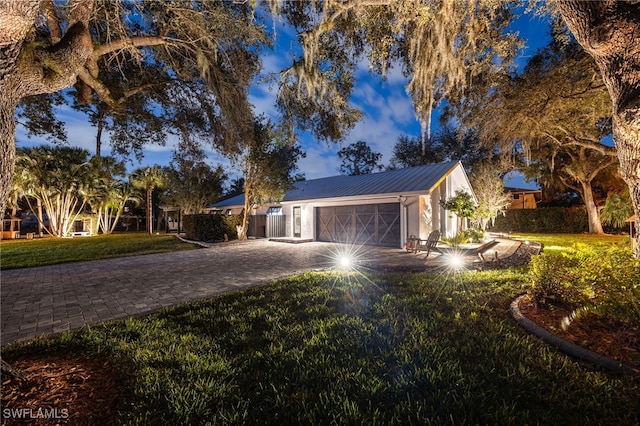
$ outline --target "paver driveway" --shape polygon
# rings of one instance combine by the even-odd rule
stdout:
[[[319,268],[333,267],[332,253],[340,246],[328,243],[288,244],[263,240],[251,240],[215,245],[205,249],[91,261],[3,271],[1,275],[1,341],[3,345],[10,342],[73,329],[89,324],[153,312],[165,307],[220,294],[225,292],[269,282],[274,279]],[[407,268],[425,267],[424,260],[419,256],[412,256],[392,248],[367,248],[368,256],[394,264],[406,262]]]

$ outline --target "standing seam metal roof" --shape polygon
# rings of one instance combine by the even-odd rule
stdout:
[[[441,163],[357,176],[347,176],[343,175],[306,181],[297,182],[291,190],[287,191],[283,201],[298,201],[314,199],[334,198],[407,192],[428,191],[454,168],[459,162]]]
[[[352,176],[342,175],[305,181],[296,182],[293,188],[287,191],[282,202],[287,202],[308,200],[385,194],[406,193],[430,191],[440,180],[451,172],[460,163],[455,161],[394,170],[364,175]],[[244,201],[244,193],[240,195],[215,203],[214,207],[222,207],[242,205]]]

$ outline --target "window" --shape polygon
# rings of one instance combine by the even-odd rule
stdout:
[[[282,215],[282,206],[271,206],[273,207],[269,207],[266,214],[269,216],[276,215]]]

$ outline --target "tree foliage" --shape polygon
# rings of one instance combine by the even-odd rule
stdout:
[[[511,2],[492,0],[468,1],[376,0],[351,0],[315,2],[274,2],[276,11],[296,28],[303,54],[296,56],[293,65],[282,72],[278,101],[285,117],[303,128],[309,128],[321,137],[342,138],[345,129],[350,129],[359,115],[348,103],[354,80],[354,74],[361,60],[367,58],[372,71],[385,75],[393,64],[399,62],[410,79],[407,88],[412,97],[416,114],[429,134],[432,109],[444,96],[458,96],[472,77],[482,71],[495,68],[510,60],[519,43],[515,35],[505,31],[512,17]]]
[[[507,75],[498,85],[486,88],[487,92],[481,96],[467,98],[460,110],[462,122],[468,127],[478,129],[483,141],[502,141],[502,151],[507,152],[522,149],[528,164],[524,171],[527,176],[535,179],[547,188],[560,184],[579,193],[589,213],[589,230],[594,233],[602,232],[594,190],[599,178],[616,178],[609,172],[617,167],[616,149],[604,142],[611,131],[610,110],[607,92],[593,61],[576,43],[562,44],[554,41],[546,48],[541,50],[531,58],[521,74]]]
[[[412,137],[402,134],[394,146],[391,160],[388,168],[392,169],[418,166],[449,161],[461,161],[469,174],[477,165],[491,157],[491,152],[487,147],[480,143],[478,137],[472,129],[465,132],[461,129],[456,129],[449,125],[445,125],[423,144],[420,137]]]
[[[290,134],[284,129],[276,127],[271,121],[261,117],[256,117],[254,121],[254,129],[252,137],[245,140],[239,153],[234,156],[233,161],[242,168],[244,180],[244,215],[242,224],[238,234],[239,239],[245,238],[248,225],[248,217],[251,209],[268,202],[275,202],[282,199],[294,180],[298,159],[304,157],[304,153],[297,144],[297,141],[289,138]]]
[[[246,133],[251,133],[251,110],[247,97],[247,89],[259,67],[258,49],[268,41],[264,29],[255,19],[253,7],[245,2],[189,1],[164,0],[136,2],[124,1],[71,0],[65,1],[41,0],[0,2],[0,36],[0,126],[0,206],[3,211],[15,164],[15,128],[14,113],[20,101],[32,96],[59,92],[74,87],[72,94],[80,103],[95,103],[98,121],[112,116],[110,124],[120,146],[129,147],[132,141],[144,140],[151,124],[157,129],[159,121],[150,117],[159,111],[164,111],[159,118],[165,132],[170,125],[179,136],[193,133],[227,150],[233,150]],[[32,115],[30,132],[39,132]],[[50,102],[50,96],[37,102]],[[149,133],[157,137],[160,132]]]
[[[601,218],[604,223],[619,229],[625,227],[628,220],[633,214],[633,207],[627,190],[619,194],[617,193],[610,194],[607,198],[606,202],[601,211]]]
[[[490,163],[485,163],[475,168],[470,177],[471,184],[478,203],[474,211],[473,218],[480,228],[484,230],[489,223],[493,224],[497,216],[504,213],[511,204],[513,197],[511,193],[505,191],[503,180],[503,176],[499,168]]]
[[[130,180],[126,178],[124,163],[116,161],[114,157],[93,157],[90,162],[94,170],[93,182],[88,197],[88,202],[97,215],[97,228],[104,234],[111,234],[115,229],[127,203],[129,202],[138,203],[140,200],[136,190]]]
[[[352,176],[372,173],[376,170],[382,170],[383,168],[380,162],[382,154],[373,151],[365,141],[358,141],[340,149],[337,154],[342,163],[338,171],[342,174]]]
[[[209,204],[220,198],[223,192],[223,184],[226,178],[224,171],[219,164],[215,169],[207,163],[205,154],[197,145],[183,146],[182,149],[175,150],[170,166],[165,168],[165,172],[167,179],[167,185],[162,197],[164,202],[180,208],[183,214],[201,214]]]

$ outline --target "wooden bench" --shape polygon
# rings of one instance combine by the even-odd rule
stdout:
[[[88,236],[90,235],[89,232],[85,231],[81,231],[79,232],[73,232],[70,234],[72,237],[81,236]]]

